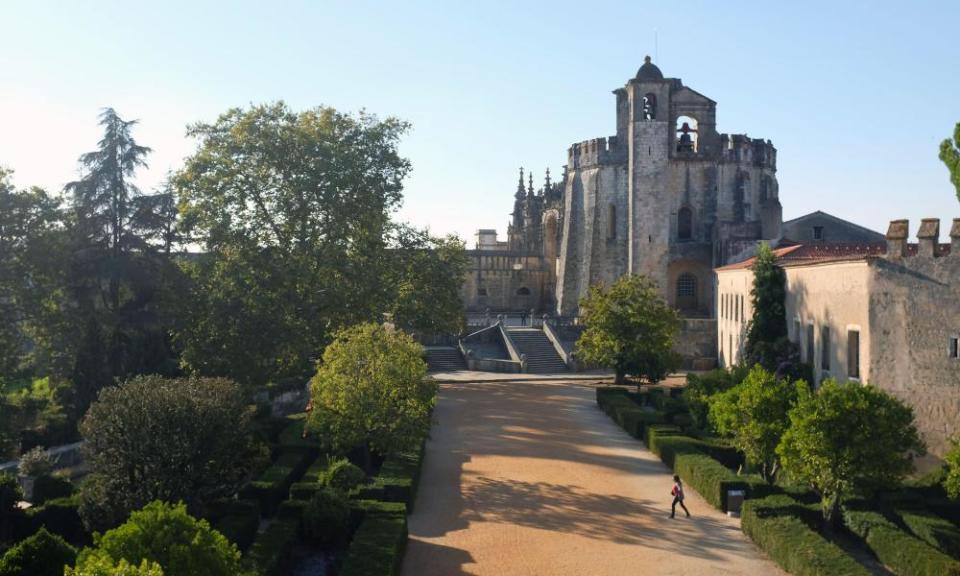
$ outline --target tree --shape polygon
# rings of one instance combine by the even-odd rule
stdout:
[[[947,474],[943,482],[944,488],[951,499],[960,499],[960,438],[956,438],[952,443],[951,447],[944,458],[947,469]]]
[[[365,451],[365,471],[371,473],[370,452],[387,455],[406,449],[424,437],[429,430],[429,417],[436,394],[436,384],[427,377],[427,367],[422,357],[423,349],[408,334],[373,323],[365,323],[338,332],[334,340],[325,350],[317,372],[311,381],[311,411],[307,425],[309,430],[317,433],[335,448],[346,451],[359,446]]]
[[[948,138],[941,143],[940,148],[939,158],[946,166],[950,174],[950,179],[956,190],[958,200],[960,200],[960,123],[957,123],[955,127],[952,140]]]
[[[85,567],[101,564],[114,565],[122,561],[142,567],[136,573],[144,574],[143,562],[157,563],[165,574],[180,576],[235,576],[243,573],[239,549],[203,520],[198,520],[188,514],[186,506],[182,503],[174,505],[156,501],[132,513],[126,523],[103,534],[94,536],[94,547],[82,549],[78,557],[77,567],[97,574],[93,569]],[[146,573],[155,572],[155,567]]]
[[[417,334],[459,333],[464,324],[463,302],[459,294],[467,269],[468,263],[463,242],[456,235],[440,239],[430,236],[428,232],[405,226],[395,226],[388,255],[391,261],[393,270],[388,284],[394,288],[391,310],[393,322],[401,329]]]
[[[588,363],[611,367],[616,371],[616,383],[622,383],[627,373],[655,384],[679,367],[679,357],[673,350],[674,339],[679,329],[679,316],[661,297],[654,282],[642,275],[629,275],[620,278],[608,288],[601,285],[592,286],[588,294],[580,303],[580,310],[585,329],[576,345],[578,358]]]
[[[0,559],[0,576],[19,576],[28,574],[32,576],[62,576],[65,566],[72,565],[76,558],[77,551],[59,536],[49,532],[42,526],[37,532],[18,543],[6,552]]]
[[[746,456],[748,462],[759,467],[760,475],[769,483],[773,483],[779,468],[779,460],[776,453],[776,449],[790,423],[789,412],[802,395],[809,394],[809,386],[803,381],[792,382],[784,378],[779,378],[757,364],[742,382],[733,388],[712,397],[710,403],[710,419],[719,433],[733,437],[735,446]]]
[[[697,373],[691,372],[687,374],[687,383],[684,388],[683,395],[689,408],[690,415],[696,427],[702,430],[707,430],[711,425],[709,420],[710,400],[716,395],[732,388],[744,380],[749,371],[741,366],[735,366],[729,369],[720,368],[704,373]]]
[[[751,268],[754,278],[751,294],[753,315],[748,325],[745,352],[748,366],[757,363],[772,371],[778,368],[779,359],[775,353],[776,345],[787,338],[787,330],[785,300],[786,296],[786,276],[784,270],[776,264],[776,257],[767,243],[761,243],[755,260]]]
[[[88,527],[104,528],[113,526],[130,512],[153,500],[184,501],[193,510],[200,510],[210,501],[235,494],[248,472],[253,450],[251,431],[252,407],[247,405],[246,397],[239,385],[224,379],[187,378],[167,379],[157,376],[140,376],[114,387],[104,388],[81,424],[85,456],[92,472],[82,486],[80,511]]]
[[[832,380],[826,380],[815,394],[803,395],[790,413],[790,425],[777,449],[784,468],[794,477],[809,484],[821,496],[823,516],[829,528],[838,522],[842,499],[851,494],[868,493],[874,489],[894,485],[913,469],[911,452],[922,455],[926,451],[914,423],[912,409],[898,399],[872,386],[853,383],[839,384]]]
[[[364,321],[380,320],[383,313],[391,311],[388,250],[390,215],[400,204],[403,179],[410,170],[410,163],[399,155],[396,146],[409,125],[393,118],[382,120],[363,112],[355,116],[322,107],[296,113],[281,102],[227,111],[213,123],[190,126],[188,134],[201,140],[199,148],[174,179],[183,219],[182,232],[204,247],[210,258],[192,271],[197,305],[189,310],[193,321],[179,334],[187,367],[254,383],[309,373],[313,355],[327,344],[335,330]],[[250,290],[252,306],[240,305],[234,296]],[[214,366],[206,365],[212,353],[229,361]],[[258,370],[252,374],[243,370],[251,364]]]
[[[65,567],[64,576],[164,576],[164,572],[158,563],[143,560],[139,565],[131,564],[125,560],[115,562],[109,558],[101,556],[90,555],[75,567]]]

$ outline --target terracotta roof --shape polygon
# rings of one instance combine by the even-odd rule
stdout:
[[[779,265],[785,267],[835,262],[866,260],[871,257],[877,257],[885,255],[887,250],[887,243],[866,242],[864,243],[819,243],[800,245],[791,245],[774,249],[773,251]],[[751,268],[757,257],[753,257],[741,262],[721,267],[715,270],[721,271]],[[908,244],[906,253],[911,256],[918,254],[918,244]],[[950,244],[940,244],[939,253],[945,255],[950,253]]]

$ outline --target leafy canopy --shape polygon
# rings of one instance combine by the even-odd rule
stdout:
[[[620,278],[608,288],[595,284],[580,304],[581,317],[586,327],[577,343],[577,356],[585,362],[614,368],[619,382],[628,373],[653,383],[660,381],[679,366],[678,356],[673,352],[674,339],[679,329],[679,317],[660,295],[654,282],[643,275],[628,275]]]
[[[768,244],[764,242],[760,244],[756,259],[751,268],[754,277],[751,291],[752,317],[748,325],[746,341],[744,351],[745,363],[749,366],[759,364],[768,370],[780,372],[783,364],[795,365],[799,363],[799,354],[788,338],[785,301],[786,295],[786,276],[783,268],[776,264],[776,257]]]
[[[960,438],[953,441],[950,449],[945,456],[944,460],[947,467],[947,474],[944,480],[944,488],[951,499],[960,499]]]
[[[821,495],[824,518],[831,523],[837,520],[841,500],[845,495],[865,493],[877,488],[894,485],[913,469],[912,453],[925,454],[925,447],[915,426],[912,408],[887,393],[872,386],[852,383],[840,384],[827,379],[815,394],[801,396],[797,404],[790,412],[790,427],[784,434],[777,452],[785,469],[794,477],[809,484]]]
[[[809,386],[804,382],[778,378],[757,364],[740,384],[711,398],[709,416],[717,431],[733,438],[735,446],[743,452],[749,462],[759,467],[761,476],[772,483],[779,468],[779,460],[776,453],[776,449],[790,424],[789,412],[802,396],[809,394]]]
[[[956,123],[952,139],[948,138],[943,141],[940,146],[939,158],[946,166],[950,175],[950,180],[956,190],[958,200],[960,200],[960,123]]]
[[[311,381],[311,411],[307,426],[338,449],[347,450],[362,446],[384,455],[406,449],[425,436],[429,429],[429,416],[437,390],[436,384],[427,377],[427,368],[422,356],[423,348],[405,333],[373,323],[365,323],[340,331],[325,351],[317,372]]]
[[[64,572],[64,567],[73,563],[77,555],[77,551],[59,536],[49,532],[42,526],[38,531],[9,549],[0,559],[0,576],[19,576],[28,574],[32,576],[61,576]]]
[[[184,501],[194,510],[215,499],[231,495],[239,488],[247,473],[253,449],[251,431],[252,411],[240,386],[228,380],[196,378],[167,379],[157,376],[142,376],[103,390],[81,424],[86,458],[92,473],[83,484],[81,513],[89,527],[111,527],[135,510],[154,500]]]
[[[75,567],[65,567],[64,576],[165,576],[159,564],[145,560],[138,565],[132,564],[122,559],[118,563],[105,556],[89,555]]]
[[[82,549],[78,557],[78,565],[96,574],[93,567],[100,565],[110,566],[124,560],[132,566],[140,566],[135,574],[155,573],[155,568],[144,567],[143,562],[156,563],[162,569],[162,573],[180,576],[235,576],[243,573],[239,549],[203,520],[198,520],[189,515],[183,503],[174,505],[156,501],[133,513],[125,523],[101,535],[94,534],[94,547]]]

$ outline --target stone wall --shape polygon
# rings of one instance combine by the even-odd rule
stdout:
[[[553,309],[553,304],[549,285],[552,276],[541,256],[501,250],[467,250],[470,265],[461,288],[461,298],[468,312],[482,313],[489,310],[493,313],[512,311],[528,311],[532,309],[539,312]],[[529,295],[524,295],[523,291],[529,291]]]

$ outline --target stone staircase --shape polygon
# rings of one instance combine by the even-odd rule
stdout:
[[[426,359],[429,372],[448,372],[468,369],[459,349],[452,347],[426,347]]]
[[[519,354],[527,356],[527,373],[560,373],[569,371],[563,360],[557,352],[552,343],[540,328],[513,328],[508,328],[508,333]]]

